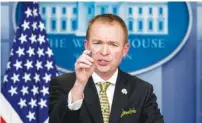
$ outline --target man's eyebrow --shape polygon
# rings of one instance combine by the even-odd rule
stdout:
[[[106,42],[109,43],[118,44],[120,43],[115,40],[110,40]],[[92,39],[92,41],[96,41],[103,42],[101,39]]]
[[[92,39],[92,41],[101,41],[103,40],[97,39]]]
[[[115,41],[111,40],[107,43],[119,44],[119,42],[118,42],[114,40]]]
[[[118,42],[114,40],[110,40],[107,42],[116,43]]]

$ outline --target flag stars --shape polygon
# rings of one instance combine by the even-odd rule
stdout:
[[[11,49],[11,53],[10,53],[12,57],[13,55],[13,49]]]
[[[38,16],[37,9],[35,8],[34,7],[33,12],[34,17]]]
[[[21,118],[23,122],[34,122],[41,121],[48,118],[48,114],[44,114],[43,118],[39,117],[40,113],[48,109],[49,83],[52,77],[55,77],[57,71],[55,65],[55,63],[52,58],[53,54],[51,49],[48,44],[47,37],[45,29],[46,29],[46,25],[40,17],[39,12],[38,5],[33,6],[27,6],[21,13],[24,18],[18,26],[16,31],[16,35],[13,41],[13,47],[10,51],[10,58],[6,66],[7,70],[6,74],[2,78],[3,83],[2,88],[2,93]]]
[[[10,69],[10,60],[7,64],[7,69]]]
[[[37,29],[37,22],[33,22],[32,27],[34,31]]]
[[[40,21],[39,25],[40,31],[43,31],[45,28],[44,24]]]
[[[7,80],[8,75],[6,75],[8,74],[4,75],[3,82],[8,82],[8,78]]]
[[[18,47],[18,50],[16,52],[18,55],[18,57],[22,57],[20,56],[25,55],[24,52],[24,48],[22,48]]]
[[[27,52],[29,54],[29,58],[30,57],[35,54],[34,52],[34,48],[29,47],[29,51],[28,49]]]
[[[38,40],[40,44],[45,43],[45,39],[44,35],[40,35],[39,33],[39,36],[37,40]]]
[[[24,18],[18,26],[16,31],[16,35],[13,41],[13,48],[9,51],[10,58],[6,66],[7,70],[6,74],[2,78],[3,83],[2,88],[2,93],[11,105],[11,107],[15,109],[18,114],[21,118],[22,122],[34,122],[41,121],[48,118],[48,114],[43,114],[43,117],[38,117],[41,112],[48,110],[49,83],[52,77],[55,77],[57,71],[55,65],[55,63],[52,58],[53,57],[53,53],[50,47],[49,47],[46,33],[45,28],[46,30],[46,25],[40,17],[39,12],[38,5],[32,6],[32,5],[26,7],[21,13]]]
[[[16,81],[20,81],[19,78],[19,74],[17,74],[13,73],[13,77],[12,75],[11,80],[13,80],[14,83],[18,82]]]
[[[26,81],[24,82],[31,81],[30,77],[31,75],[32,74],[27,74],[26,71],[23,77],[22,78]]]
[[[53,53],[51,49],[49,48],[48,47],[46,53],[50,58],[53,54]]]
[[[27,70],[30,70],[28,69],[33,68],[32,61],[27,60],[25,65],[23,65],[27,67]]]
[[[43,79],[47,84],[51,79],[51,75],[46,73],[45,72],[45,77],[44,75]]]
[[[49,94],[48,87],[43,86],[43,89],[40,91],[43,95],[44,97],[47,93],[47,96]]]
[[[39,93],[38,91],[38,87],[36,87],[35,84],[31,90],[34,96]]]
[[[31,102],[30,100],[29,104],[33,110],[34,107],[37,107],[37,100],[36,100],[32,98],[31,97]]]
[[[29,9],[29,6],[25,12],[27,18],[30,16],[32,16],[32,12],[30,8]]]
[[[37,104],[40,105],[41,110],[43,107],[47,107],[46,102],[48,101],[46,100],[40,99],[40,102]]]
[[[23,96],[26,94],[28,94],[28,87],[23,86],[21,90],[20,91],[22,92]]]
[[[36,37],[36,35],[32,34],[31,33],[31,37],[28,39],[30,39],[32,44],[35,42],[37,42]]]
[[[53,68],[53,62],[51,61],[52,62],[46,61],[45,67],[49,70],[52,68]]]
[[[37,63],[35,65],[37,68],[37,70],[42,69],[42,62],[37,60]]]
[[[26,104],[26,100],[21,98],[20,97],[20,102],[19,100],[18,105],[20,106],[21,110],[22,108],[28,106]]]
[[[44,56],[44,49],[40,49],[39,47],[37,52],[40,59],[41,56]]]
[[[11,95],[12,96],[15,94],[17,94],[17,87],[15,87],[11,86],[10,90],[8,91]]]
[[[35,74],[34,79],[36,83],[40,81],[40,78],[39,80],[40,76],[36,73]]]
[[[23,31],[27,30],[25,29],[30,29],[29,25],[29,21],[28,23],[25,19],[23,23],[21,26],[23,27]]]
[[[24,42],[27,42],[27,38],[26,40],[27,35],[25,35],[24,36],[23,32],[19,38],[19,39],[21,42],[22,45]]]
[[[13,65],[16,69],[17,70],[20,68],[22,68],[22,61],[20,61],[16,60],[16,63]]]
[[[34,115],[35,115],[34,111],[33,114],[30,110],[27,116],[26,114],[26,116],[29,120],[30,123],[31,121],[36,119]]]

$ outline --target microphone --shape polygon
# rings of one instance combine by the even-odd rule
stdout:
[[[91,57],[92,56],[92,52],[90,51],[87,55]]]

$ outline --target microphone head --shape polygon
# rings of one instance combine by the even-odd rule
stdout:
[[[92,52],[90,51],[88,54],[88,56],[92,57],[90,56],[92,56]]]

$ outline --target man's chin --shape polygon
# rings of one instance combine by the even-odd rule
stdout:
[[[103,66],[105,67],[102,66],[101,67],[97,67],[96,71],[103,74],[107,74],[109,72],[109,68],[106,66],[107,67]]]

